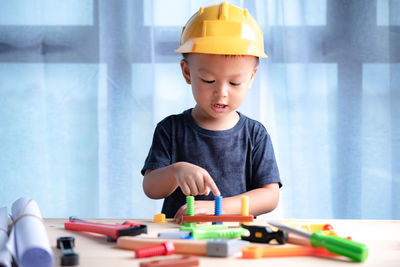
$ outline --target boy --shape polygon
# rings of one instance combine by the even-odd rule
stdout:
[[[250,119],[236,111],[244,99],[252,83],[258,68],[259,57],[265,57],[262,33],[256,22],[246,10],[223,2],[223,4],[202,8],[194,14],[183,29],[179,47],[176,52],[182,53],[181,67],[184,78],[191,87],[196,104],[194,108],[185,111],[181,114],[167,117],[157,125],[153,139],[153,143],[142,170],[144,176],[143,187],[145,194],[149,197],[155,199],[165,198],[162,211],[169,218],[174,217],[175,222],[180,223],[186,212],[186,195],[196,196],[195,214],[214,214],[214,196],[224,195],[222,214],[240,214],[241,194],[249,196],[250,214],[257,215],[271,211],[278,205],[279,196],[280,178],[269,134],[261,123]]]

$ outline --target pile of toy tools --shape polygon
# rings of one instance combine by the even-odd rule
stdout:
[[[368,249],[365,245],[355,242],[348,238],[341,238],[333,231],[333,227],[328,224],[319,224],[299,225],[295,228],[276,223],[270,223],[271,226],[248,225],[253,221],[253,217],[248,212],[248,198],[243,195],[241,214],[227,215],[221,214],[222,206],[222,197],[217,197],[215,201],[215,215],[194,215],[194,196],[187,196],[187,213],[183,219],[183,223],[178,231],[170,231],[158,233],[158,238],[122,237],[117,240],[117,247],[134,250],[146,247],[156,246],[168,241],[172,242],[175,254],[186,254],[202,256],[225,257],[231,256],[240,250],[242,251],[242,258],[251,259],[267,257],[308,256],[331,258],[341,255],[358,262],[365,261],[368,255]],[[239,226],[233,227],[221,224],[221,222],[238,222]],[[276,245],[290,243],[295,245],[281,247]],[[205,224],[197,225],[197,222],[212,222],[213,224]],[[272,241],[276,244],[268,246]],[[164,247],[163,252],[167,251]]]
[[[187,212],[179,229],[171,230],[157,233],[159,238],[136,236],[147,232],[147,226],[132,222],[114,225],[89,222],[72,217],[65,225],[65,229],[90,232],[102,234],[113,240],[117,240],[118,248],[135,251],[135,258],[139,259],[156,256],[167,256],[173,254],[182,254],[191,256],[176,257],[153,261],[141,262],[141,266],[155,267],[160,266],[199,266],[199,259],[194,256],[229,257],[241,251],[243,259],[253,259],[271,257],[307,256],[340,259],[340,255],[357,262],[364,262],[368,256],[368,248],[364,245],[351,240],[351,238],[340,238],[330,224],[290,225],[294,227],[270,221],[269,226],[261,225],[250,225],[253,221],[253,216],[249,214],[248,197],[243,196],[241,214],[235,214],[225,215],[221,213],[222,207],[222,197],[215,197],[215,215],[194,215],[194,196],[186,196]],[[154,218],[154,223],[166,223],[164,214],[158,214]],[[231,222],[229,226],[222,222]],[[291,245],[280,246],[287,243]],[[232,222],[238,224],[232,226]]]

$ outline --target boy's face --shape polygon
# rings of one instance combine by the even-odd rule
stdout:
[[[237,122],[238,117],[235,111],[242,103],[258,69],[256,58],[252,56],[228,56],[222,55],[200,54],[192,53],[187,59],[181,61],[181,66],[183,75],[187,83],[191,84],[193,95],[197,104],[193,110],[192,114],[196,120],[200,118],[207,121],[218,121],[227,125],[231,122]]]

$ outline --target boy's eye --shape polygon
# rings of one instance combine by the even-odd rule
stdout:
[[[233,86],[240,86],[241,84],[242,83],[237,83],[231,82],[229,83]]]
[[[207,80],[201,79],[203,82],[208,83],[210,84],[215,82],[215,80]]]

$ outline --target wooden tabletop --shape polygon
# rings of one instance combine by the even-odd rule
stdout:
[[[238,266],[242,267],[259,266],[322,266],[326,267],[333,266],[400,266],[400,221],[380,220],[282,220],[281,222],[297,223],[322,224],[328,223],[332,225],[336,233],[344,237],[350,236],[355,241],[366,244],[369,249],[369,256],[364,263],[357,263],[341,258],[335,259],[308,257],[297,257],[250,259],[241,259],[241,251],[228,258],[200,257],[200,266],[212,266],[225,267]],[[55,266],[60,266],[60,252],[56,247],[56,238],[63,236],[71,236],[75,237],[75,246],[74,251],[79,254],[80,262],[79,266],[88,267],[126,267],[139,266],[140,262],[167,258],[180,257],[180,255],[161,256],[157,257],[142,259],[134,259],[134,252],[117,248],[116,243],[107,242],[104,236],[95,234],[80,232],[69,231],[64,229],[64,223],[68,219],[46,219],[44,220],[50,242],[54,255]],[[134,221],[142,224],[146,224],[148,229],[148,234],[143,236],[156,237],[158,232],[178,229],[179,225],[170,222],[163,224],[158,224],[154,223],[150,220],[129,219],[129,221]],[[90,219],[88,220],[104,223],[121,223],[127,220],[120,219],[116,220],[112,219]],[[263,220],[257,220],[251,225],[267,225],[267,221]]]

